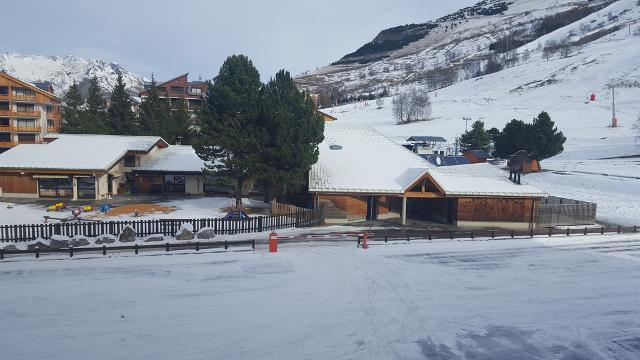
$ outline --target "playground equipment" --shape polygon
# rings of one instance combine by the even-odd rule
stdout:
[[[226,219],[226,220],[230,219],[243,220],[250,219],[250,216],[242,209],[234,209],[230,211],[229,211],[225,217],[222,219]]]
[[[67,207],[65,203],[57,203],[53,205],[52,205],[47,208],[47,211],[60,211],[66,209]]]

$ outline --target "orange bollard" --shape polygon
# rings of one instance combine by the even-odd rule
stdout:
[[[363,246],[362,244],[363,249],[367,249],[368,247],[368,233],[365,232],[363,235]]]
[[[277,234],[276,232],[272,232],[269,237],[269,252],[272,253],[276,253],[277,251],[278,239]]]

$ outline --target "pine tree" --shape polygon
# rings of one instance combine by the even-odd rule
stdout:
[[[262,93],[262,112],[261,117],[264,122],[266,135],[265,144],[261,164],[263,171],[260,179],[265,187],[265,196],[270,198],[270,190],[276,184],[281,185],[281,194],[286,191],[287,186],[298,187],[305,184],[307,175],[311,167],[318,159],[318,144],[324,139],[324,122],[316,111],[315,106],[310,96],[306,93],[299,91],[289,72],[282,70],[264,86]]]
[[[170,112],[169,108],[165,102],[160,100],[158,93],[157,84],[153,75],[152,76],[151,82],[147,90],[147,95],[142,102],[140,110],[140,126],[139,133],[142,135],[160,135],[162,128],[167,125]],[[165,138],[168,142],[170,140]]]
[[[81,127],[83,133],[94,134],[109,134],[110,132],[106,124],[106,111],[105,102],[102,96],[101,90],[99,86],[97,77],[94,77],[89,80],[89,85],[87,93],[86,104],[84,111],[81,114]]]
[[[136,135],[138,131],[137,120],[131,109],[132,104],[129,93],[127,91],[121,74],[118,74],[117,81],[111,95],[111,102],[108,111],[108,125],[112,134],[123,135]]]
[[[548,113],[543,111],[536,117],[530,126],[531,130],[531,140],[530,155],[533,159],[540,160],[549,158],[561,153],[564,149],[563,145],[565,144],[566,138],[561,131],[558,130]]]
[[[66,133],[84,133],[84,129],[82,127],[82,116],[84,101],[76,82],[74,82],[64,96],[65,104],[63,107],[64,122],[62,123],[61,132]]]
[[[179,142],[182,144],[191,144],[190,127],[192,118],[186,107],[186,102],[183,100],[178,100],[177,106],[169,112],[166,123],[161,130],[160,133],[163,138],[170,143],[176,144]]]
[[[484,126],[484,122],[477,120],[472,125],[472,129],[466,132],[460,137],[461,149],[463,153],[470,150],[483,150],[488,152],[490,148],[491,139],[489,135],[485,130]]]
[[[494,140],[494,155],[503,158],[507,158],[518,151],[523,150],[530,152],[530,126],[522,121],[514,119],[505,125],[504,129],[500,133]]]
[[[242,207],[242,190],[245,182],[257,174],[261,159],[261,153],[264,141],[263,129],[259,125],[260,91],[261,85],[259,72],[245,55],[233,55],[228,58],[222,66],[214,84],[209,85],[207,101],[199,119],[200,130],[199,139],[196,149],[198,155],[206,161],[208,172],[233,180],[235,184],[236,207]]]

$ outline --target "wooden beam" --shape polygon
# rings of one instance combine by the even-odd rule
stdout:
[[[401,222],[403,226],[406,225],[407,200],[407,196],[403,196],[402,201],[402,207]]]
[[[410,198],[445,198],[444,194],[431,192],[421,192],[423,193],[417,192],[407,192],[406,194],[405,192],[405,197]]]

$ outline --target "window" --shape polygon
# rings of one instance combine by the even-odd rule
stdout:
[[[35,96],[35,92],[33,90],[26,88],[14,88],[13,90],[13,94],[14,96],[27,97],[31,97]]]
[[[0,86],[0,96],[7,96],[9,93],[9,88],[6,86]]]
[[[55,123],[54,120],[48,119],[47,120],[47,124],[48,128],[52,128],[55,127]]]
[[[54,112],[54,106],[52,105],[46,105],[46,110],[47,114],[50,114]]]
[[[164,193],[185,193],[185,175],[165,175],[164,182]]]
[[[176,86],[171,86],[171,92],[174,93],[183,93],[185,92],[185,88],[184,87]]]
[[[73,198],[73,184],[71,178],[59,178],[54,179],[38,179],[39,195],[41,197],[66,198]]]
[[[7,102],[0,102],[0,110],[9,110],[9,103]]]
[[[127,167],[135,167],[136,165],[136,156],[134,155],[126,155],[124,159],[124,166]]]
[[[11,142],[11,134],[9,133],[0,133],[0,142]]]
[[[191,88],[190,91],[191,93],[198,94],[202,93],[202,89],[198,88]]]
[[[18,142],[27,143],[35,143],[36,141],[36,134],[18,134]]]
[[[17,105],[16,103],[17,111],[20,112],[33,112],[35,111],[35,107],[34,104],[30,104],[18,103]]]
[[[76,177],[77,182],[78,192],[78,199],[95,199],[96,195],[95,190],[95,177]]]
[[[18,118],[17,121],[17,127],[20,128],[35,128],[36,126],[36,122],[34,119],[30,119]]]
[[[3,118],[0,118],[0,127],[3,127],[10,126],[10,119],[5,117],[1,117]]]

